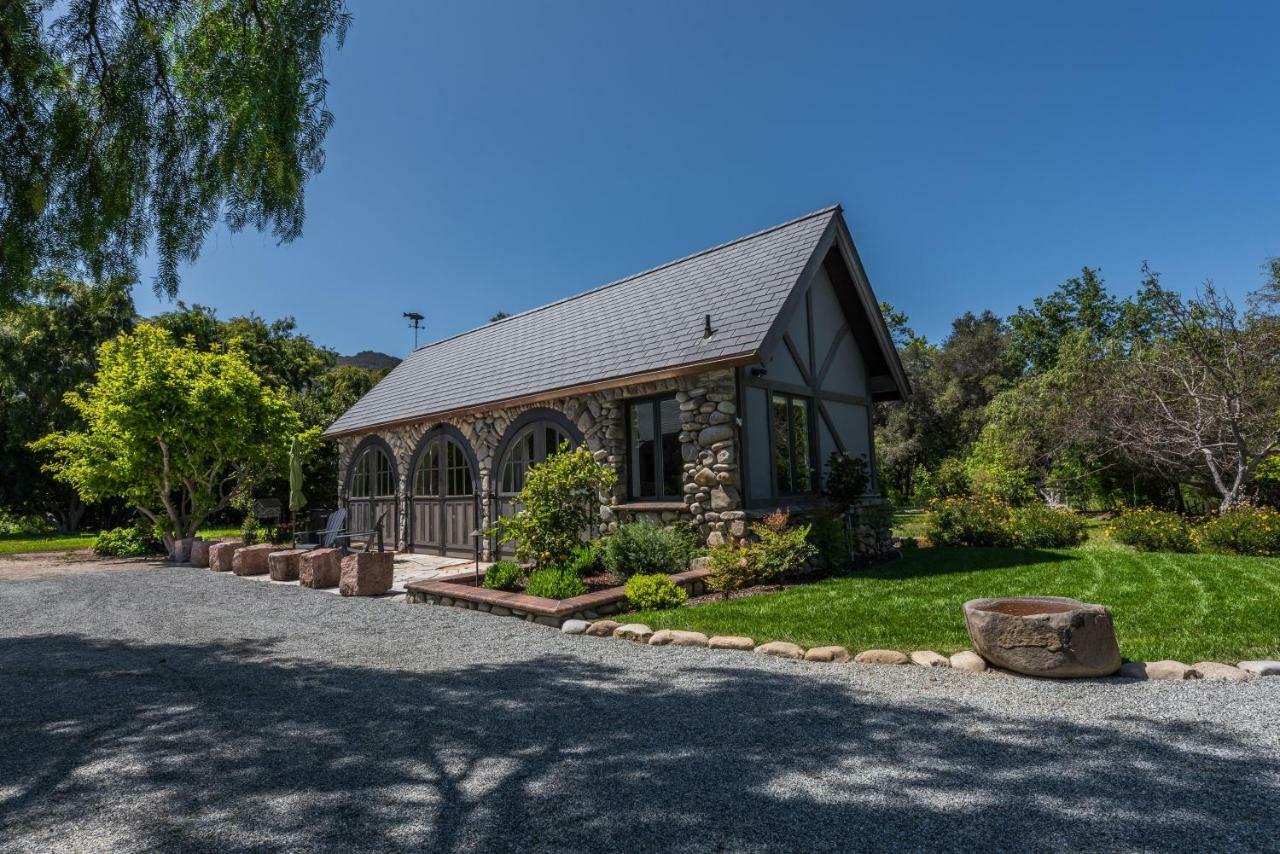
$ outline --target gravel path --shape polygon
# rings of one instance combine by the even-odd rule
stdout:
[[[1280,678],[1246,683],[1051,683],[1000,675],[969,676],[920,668],[805,664],[731,652],[642,647],[622,641],[566,637],[552,630],[457,609],[354,600],[180,567],[0,581],[0,851],[329,849],[726,851],[987,850],[1280,850]]]

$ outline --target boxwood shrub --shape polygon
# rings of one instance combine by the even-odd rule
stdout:
[[[625,592],[628,600],[636,608],[642,610],[661,610],[679,607],[688,600],[688,592],[671,580],[669,576],[662,574],[638,574],[631,577],[625,585]]]
[[[493,590],[514,591],[519,590],[523,577],[523,571],[517,562],[510,560],[501,560],[492,564],[485,572],[482,587]]]
[[[1142,551],[1191,552],[1197,550],[1190,525],[1180,514],[1148,508],[1141,508],[1124,512],[1114,520],[1110,530],[1113,539]]]
[[[1241,507],[1226,512],[1210,520],[1198,528],[1193,535],[1200,548],[1205,552],[1256,556],[1280,556],[1280,514],[1268,508]]]
[[[604,551],[604,564],[608,571],[618,578],[625,579],[637,574],[670,574],[684,571],[698,550],[688,532],[669,527],[661,527],[646,523],[628,523],[621,526],[608,537]]]

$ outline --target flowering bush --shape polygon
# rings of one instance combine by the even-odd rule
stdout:
[[[1257,556],[1280,556],[1280,514],[1268,508],[1240,507],[1221,514],[1199,527],[1192,535],[1201,550],[1208,552]]]
[[[1085,523],[1078,515],[1070,511],[1052,509],[1041,504],[1014,509],[1011,513],[1012,536],[1017,545],[1027,548],[1062,548],[1080,544],[1086,537]]]
[[[641,610],[660,610],[679,607],[687,601],[689,593],[664,574],[638,574],[628,580],[625,586],[626,597],[632,605]]]
[[[1197,548],[1191,528],[1184,518],[1175,513],[1146,508],[1126,511],[1116,519],[1110,529],[1111,536],[1117,541],[1144,551],[1194,552]]]
[[[757,539],[748,548],[750,558],[758,578],[765,580],[777,578],[795,572],[819,550],[808,541],[811,526],[807,524],[794,527],[790,526],[789,513],[777,511],[766,515],[758,522],[751,524],[750,531]]]
[[[731,543],[725,543],[713,547],[709,553],[709,574],[705,579],[708,587],[713,590],[722,593],[727,599],[732,592],[752,586],[757,582],[758,576],[748,550]]]
[[[931,502],[927,532],[929,540],[935,545],[996,546],[1008,546],[1013,544],[1011,508],[995,497],[952,497]]]

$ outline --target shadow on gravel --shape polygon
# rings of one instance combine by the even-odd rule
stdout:
[[[505,849],[802,851],[871,849],[1268,848],[1277,840],[1280,767],[1273,752],[1197,726],[1128,721],[1126,730],[1100,719],[1095,726],[985,715],[959,705],[890,704],[807,676],[728,666],[704,671],[696,687],[636,680],[626,672],[568,657],[424,674],[271,659],[272,643],[189,646],[89,642],[72,635],[0,640],[0,839],[46,850],[76,843],[92,847],[223,851],[278,847],[495,851]]]

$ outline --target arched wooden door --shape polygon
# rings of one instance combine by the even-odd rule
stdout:
[[[477,522],[477,474],[474,461],[462,438],[444,430],[430,432],[425,438],[417,455],[411,484],[410,507],[409,550],[417,552],[464,557],[473,556],[475,547],[474,533]]]
[[[391,548],[395,547],[398,528],[396,490],[397,475],[391,456],[381,444],[371,443],[358,453],[350,477],[347,505],[349,515],[347,529],[353,532],[366,532],[371,530],[375,522],[382,516],[382,531],[384,542]]]
[[[567,442],[572,444],[575,440],[568,425],[552,417],[539,417],[514,426],[509,439],[505,442],[495,478],[496,488],[492,506],[493,520],[513,515],[518,508],[517,496],[524,485],[525,475],[531,466],[544,461]],[[494,543],[495,552],[502,557],[512,557],[515,542]]]

